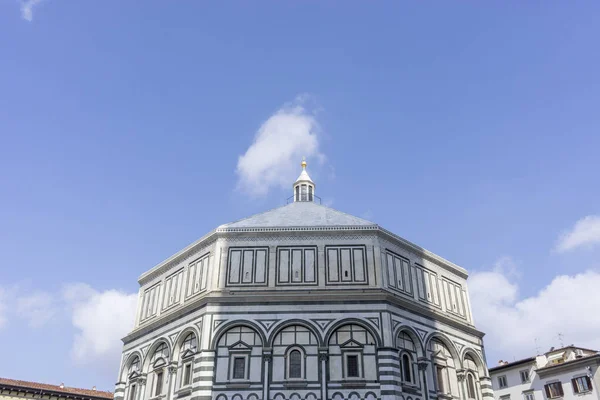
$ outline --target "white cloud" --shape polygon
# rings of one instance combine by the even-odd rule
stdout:
[[[559,252],[565,252],[583,246],[591,246],[600,244],[600,216],[592,215],[583,218],[577,221],[572,229],[562,235],[557,244],[556,249]]]
[[[600,350],[600,338],[597,333],[600,329],[600,319],[596,317],[600,304],[600,297],[595,294],[600,286],[600,273],[592,270],[572,276],[564,275],[555,277],[550,284],[532,296],[519,299],[519,285],[513,281],[500,269],[496,268],[491,271],[476,272],[471,275],[468,282],[473,312],[477,328],[486,333],[485,343],[488,354],[493,354],[504,359],[509,359],[533,356],[536,351],[536,345],[540,346],[540,351],[546,351],[552,346],[559,346],[558,334],[562,332],[566,344],[571,344]],[[496,360],[488,360],[491,364]]]
[[[72,356],[75,362],[92,366],[108,374],[115,374],[118,369],[118,365],[122,348],[121,338],[125,336],[133,327],[137,301],[137,294],[130,294],[115,290],[109,290],[101,292],[97,291],[86,284],[70,284],[65,288],[63,296],[72,309],[72,323],[77,331],[71,351]]]
[[[19,317],[27,319],[30,327],[35,328],[39,328],[52,319],[56,313],[55,300],[51,294],[44,292],[38,292],[33,294],[16,297],[16,310],[19,316]]]
[[[292,103],[284,106],[265,121],[256,133],[253,142],[244,154],[239,157],[236,172],[238,176],[238,187],[254,196],[264,196],[273,187],[290,187],[300,171],[299,164],[303,156],[316,158],[322,162],[325,158],[319,151],[319,125],[313,113],[305,108],[306,96],[300,96]]]
[[[30,22],[33,20],[33,8],[37,5],[43,1],[41,0],[20,0],[20,6],[22,18]]]

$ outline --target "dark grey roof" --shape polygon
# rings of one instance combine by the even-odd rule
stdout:
[[[358,227],[377,226],[376,224],[370,221],[344,213],[328,207],[312,202],[295,202],[287,205],[258,214],[227,224],[222,225],[217,229],[242,228],[288,227],[317,227],[326,226],[330,227],[339,226],[354,226]]]
[[[528,363],[534,362],[536,359],[536,357],[531,357],[527,358],[511,362],[501,365],[489,368],[487,369],[490,373],[509,368]]]

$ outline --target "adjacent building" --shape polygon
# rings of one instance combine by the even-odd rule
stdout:
[[[116,400],[363,400],[389,399],[416,400],[484,400],[493,398],[482,342],[483,334],[474,325],[467,288],[467,270],[369,221],[320,205],[315,184],[309,176],[303,161],[301,174],[292,186],[292,202],[288,205],[221,226],[141,275],[138,307],[134,330],[124,338],[123,354],[115,394]]]
[[[113,393],[104,391],[99,391],[95,389],[85,389],[68,387],[63,384],[56,385],[25,381],[4,378],[0,378],[0,400],[113,400]]]
[[[600,385],[600,355],[597,351],[571,346],[551,350],[545,354],[512,362],[500,361],[498,366],[489,369],[493,384],[493,389],[497,400],[549,400],[553,399],[570,400],[600,400],[600,393],[598,389]]]

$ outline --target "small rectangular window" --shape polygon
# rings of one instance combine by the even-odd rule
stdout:
[[[234,357],[233,374],[233,379],[245,379],[245,365],[246,361],[245,357]]]
[[[498,377],[498,382],[499,388],[506,388],[507,386],[507,381],[506,376],[502,376]]]
[[[347,377],[359,377],[358,355],[347,355],[346,361],[347,371]]]
[[[307,201],[307,185],[301,185],[301,201]]]
[[[524,383],[530,382],[529,381],[529,371],[527,370],[524,370],[520,371],[521,382]]]
[[[572,384],[574,392],[578,394],[581,393],[589,392],[592,390],[592,386],[591,379],[587,376],[583,376],[572,379]]]
[[[309,186],[309,198],[308,200],[312,202],[313,200],[313,187],[311,186]]]
[[[526,392],[528,393],[524,393],[524,400],[535,400],[534,392]]]
[[[193,364],[189,363],[184,366],[183,383],[184,386],[187,385],[191,384],[191,375],[192,365]]]
[[[544,385],[547,398],[551,399],[561,397],[564,395],[562,386],[561,382],[554,382]]]
[[[155,392],[155,396],[161,395],[163,390],[163,372],[161,371],[156,373],[156,381]]]

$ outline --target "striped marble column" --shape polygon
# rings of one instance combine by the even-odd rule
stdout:
[[[393,400],[401,398],[402,392],[400,384],[401,375],[400,366],[400,360],[398,354],[398,350],[394,348],[386,347],[377,349],[378,357],[378,372],[380,383],[381,400]]]
[[[199,356],[194,361],[192,388],[192,395],[191,400],[212,400],[212,389],[215,365],[215,351],[202,351]]]

